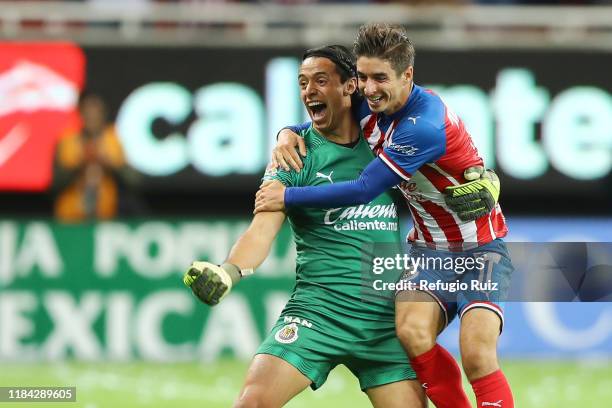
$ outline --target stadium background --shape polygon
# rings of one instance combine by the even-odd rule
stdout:
[[[465,121],[486,161],[502,177],[502,203],[511,231],[509,241],[609,242],[612,237],[612,85],[609,72],[612,65],[611,10],[605,6],[414,6],[403,4],[316,5],[165,3],[144,2],[5,2],[0,3],[2,30],[0,73],[3,106],[0,110],[0,144],[19,123],[31,129],[35,156],[25,147],[0,163],[0,385],[76,385],[79,407],[192,406],[229,407],[241,384],[250,357],[278,314],[292,287],[294,250],[287,227],[283,230],[264,266],[212,312],[196,302],[180,282],[183,270],[194,258],[221,262],[249,220],[253,197],[278,128],[304,119],[294,79],[302,49],[324,43],[349,44],[357,26],[364,21],[390,21],[406,24],[417,44],[416,81],[435,89]],[[520,407],[594,407],[611,400],[612,308],[609,303],[515,303],[507,304],[506,330],[500,341],[500,354]],[[140,178],[123,193],[139,203],[112,221],[65,224],[53,219],[52,159],[62,123],[68,123],[75,112],[75,99],[49,107],[46,90],[59,84],[74,92],[87,89],[105,99],[129,162]],[[288,406],[369,406],[347,371],[339,369],[319,392],[306,392]],[[35,100],[17,97],[23,76],[9,74],[25,60],[63,73],[70,85],[30,71]],[[446,330],[442,342],[456,353],[457,325]],[[51,115],[66,115],[55,128],[46,126]]]

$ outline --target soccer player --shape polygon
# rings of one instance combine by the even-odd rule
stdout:
[[[367,228],[356,228],[350,219],[356,208],[339,208],[328,210],[296,208],[287,212],[263,212],[255,215],[248,229],[234,245],[226,262],[220,266],[204,262],[194,262],[183,279],[198,298],[211,305],[217,304],[242,277],[263,262],[287,215],[293,231],[298,252],[295,288],[279,319],[259,348],[249,368],[245,382],[235,407],[280,407],[308,386],[316,390],[325,382],[329,372],[338,364],[343,364],[351,370],[375,407],[425,407],[428,403],[395,333],[393,299],[370,301],[361,298],[362,259],[371,264],[372,253],[367,252],[368,243],[389,242],[399,245],[398,221],[395,204],[386,192],[373,200],[367,211],[368,217],[360,219]],[[325,185],[355,178],[373,156],[351,114],[351,96],[356,90],[354,59],[345,47],[329,46],[306,51],[298,75],[302,100],[312,120],[312,127],[301,133],[311,151],[300,173],[267,168],[263,183],[276,180],[287,186]]]
[[[366,99],[359,112],[359,120],[365,137],[378,157],[369,164],[357,179],[331,185],[303,187],[286,187],[275,182],[263,187],[257,194],[255,212],[286,209],[293,211],[300,206],[314,208],[353,205],[368,202],[393,186],[398,184],[410,208],[414,226],[408,237],[413,243],[411,256],[434,259],[467,257],[482,262],[462,275],[437,266],[421,267],[416,271],[419,279],[431,284],[479,280],[483,274],[496,286],[496,290],[473,290],[454,293],[427,286],[420,290],[399,292],[396,297],[396,327],[397,333],[428,396],[439,407],[470,407],[469,402],[461,386],[461,373],[452,356],[436,342],[437,335],[458,314],[460,318],[460,348],[463,367],[475,393],[478,406],[513,407],[513,399],[510,387],[498,364],[496,347],[503,323],[502,303],[507,292],[513,268],[505,245],[501,239],[508,231],[499,205],[473,221],[466,221],[444,201],[444,192],[449,188],[462,191],[461,183],[465,182],[464,169],[484,165],[462,121],[432,92],[413,83],[414,48],[402,27],[380,24],[370,24],[360,28],[354,48],[357,59],[359,90]],[[415,276],[411,270],[405,277],[406,283]]]

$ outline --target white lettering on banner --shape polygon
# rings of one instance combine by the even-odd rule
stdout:
[[[21,248],[17,256],[16,265],[19,271],[26,271],[30,270],[36,266],[40,267],[41,271],[45,277],[58,277],[63,267],[63,263],[58,250],[52,233],[48,224],[35,222],[29,224],[25,227],[23,242]]]
[[[116,222],[104,222],[96,225],[94,232],[94,270],[99,276],[106,277],[110,277],[114,275],[118,269],[120,259],[125,257],[130,258],[130,250],[132,239],[130,229],[127,224]]]
[[[171,223],[153,222],[148,222],[130,229],[128,225],[120,223],[102,223],[97,226],[94,235],[95,239],[94,268],[99,275],[105,277],[111,277],[116,273],[120,261],[124,259],[134,271],[144,277],[154,279],[164,278],[177,271],[182,271],[195,259],[207,258],[213,260],[223,260],[229,251],[230,245],[230,229],[225,224],[213,225],[201,223],[185,223],[176,228]],[[152,246],[157,251],[157,255],[150,254]]]
[[[237,293],[233,293],[227,297],[218,305],[211,309],[210,314],[202,335],[199,347],[199,354],[204,361],[211,361],[220,356],[221,352],[225,349],[231,349],[237,357],[244,359],[250,359],[260,343],[260,339],[257,332],[254,320],[247,301],[245,297]]]
[[[139,306],[136,318],[136,324],[134,329],[134,333],[139,352],[142,357],[149,360],[160,361],[169,361],[184,360],[192,358],[193,345],[188,342],[178,345],[171,345],[164,339],[162,327],[163,320],[168,314],[173,313],[187,315],[191,313],[194,305],[189,293],[185,291],[163,291],[152,294],[143,300]]]
[[[129,292],[113,292],[108,295],[106,302],[107,311],[105,320],[106,352],[107,358],[116,361],[124,361],[131,359],[132,323],[134,312],[134,302],[133,295]]]
[[[608,175],[612,166],[612,99],[608,93],[600,89],[592,87],[573,87],[559,94],[553,100],[542,130],[543,135],[542,140],[552,164],[561,172],[576,179],[587,180],[600,178]]]
[[[457,111],[463,120],[487,166],[495,167],[494,147],[497,143],[497,157],[502,171],[516,178],[531,179],[543,176],[551,163],[560,173],[578,180],[589,180],[605,177],[612,169],[612,98],[606,90],[596,87],[578,86],[562,91],[551,102],[549,91],[537,85],[534,73],[527,69],[502,69],[497,76],[496,88],[492,91],[490,100],[478,87],[467,85],[449,87],[435,86],[431,87],[437,92]],[[537,140],[537,123],[542,123],[541,142]],[[497,120],[497,136],[492,127]]]
[[[194,110],[197,116],[187,133],[191,161],[194,167],[204,174],[215,176],[222,176],[232,173],[247,174],[259,171],[265,164],[267,151],[265,142],[264,123],[264,109],[259,94],[249,87],[239,83],[220,83],[205,86],[196,91],[194,98]],[[248,137],[244,137],[245,124],[248,124]]]
[[[162,118],[172,125],[179,125],[188,117],[191,110],[192,100],[190,92],[178,84],[161,82],[147,84],[136,89],[128,96],[119,109],[116,122],[118,134],[130,165],[144,174],[155,176],[164,176],[180,171],[188,165],[188,147],[183,135],[176,133],[169,134],[161,140],[156,139],[152,131],[153,121],[158,118]]]
[[[0,283],[8,285],[17,277],[22,278],[28,277],[33,268],[38,267],[43,277],[54,278],[59,276],[64,267],[62,258],[55,242],[50,226],[41,222],[33,222],[24,225],[23,239],[19,242],[18,224],[11,222],[1,222],[0,227]]]
[[[17,291],[13,292],[5,292],[0,295],[0,359],[7,360],[27,360],[35,357],[35,349],[33,345],[24,345],[23,340],[31,336],[34,332],[34,325],[27,315],[35,310],[37,306],[37,301],[34,295],[25,291]]]
[[[17,226],[15,223],[7,222],[2,222],[0,225],[0,283],[6,285],[10,284],[13,281],[15,273],[15,268],[13,262],[15,258],[17,243]]]
[[[558,318],[555,303],[537,302],[539,303],[524,303],[523,307],[525,311],[524,316],[533,330],[545,341],[563,350],[578,350],[590,348],[603,344],[606,340],[612,336],[612,308],[608,307],[601,313],[596,322],[589,327],[580,329],[566,327]]]
[[[156,361],[185,361],[200,357],[205,360],[215,360],[226,350],[243,359],[250,359],[261,341],[253,313],[246,298],[238,293],[231,294],[218,306],[211,310],[207,320],[202,322],[200,318],[202,305],[194,299],[189,291],[155,291],[137,303],[133,294],[127,291],[88,291],[78,296],[66,291],[46,291],[40,301],[35,294],[23,291],[5,291],[0,296],[0,361],[12,360],[21,361],[40,359],[60,360],[72,353],[77,359],[126,361],[136,357]],[[171,344],[165,337],[164,320],[173,313],[192,320],[203,328],[199,341],[190,335],[180,344]],[[262,299],[267,326],[264,333],[275,323],[288,297],[288,292],[278,291],[269,293]],[[35,317],[44,311],[51,319],[51,330],[45,339],[32,339],[35,334]],[[97,333],[93,325],[103,319],[104,331]]]
[[[543,117],[550,98],[547,90],[535,86],[535,78],[530,71],[523,69],[509,69],[501,71],[498,75],[496,88],[493,93],[492,102],[498,122],[498,154],[499,162],[505,172],[516,178],[525,179],[533,178],[544,174],[548,166],[547,159],[542,146],[537,142],[535,124],[540,121]]]
[[[44,295],[43,303],[53,324],[53,329],[43,345],[43,356],[48,359],[60,359],[66,357],[68,350],[72,350],[76,358],[87,360],[99,360],[102,356],[102,348],[99,340],[93,330],[93,324],[101,313],[103,308],[102,295],[98,292],[86,292],[81,296],[81,300],[77,303],[72,295],[64,292],[54,291],[49,291]]]
[[[221,176],[233,173],[247,174],[257,172],[265,166],[265,154],[266,140],[264,130],[264,109],[260,96],[252,89],[242,84],[234,83],[220,83],[205,86],[196,91],[194,98],[186,88],[176,83],[151,83],[140,87],[132,92],[120,107],[117,117],[117,128],[129,163],[142,173],[153,176],[167,176],[182,170],[190,164],[203,173],[215,176]],[[187,131],[187,137],[178,133],[167,135],[159,141],[152,132],[152,124],[155,119],[162,118],[174,125],[178,125],[187,119],[193,109],[198,116]],[[249,123],[249,137],[243,138],[243,123]]]
[[[304,112],[299,110],[300,105],[304,111],[303,105],[300,100],[300,94],[299,87],[295,86],[287,86],[295,82],[295,76],[299,69],[300,62],[295,58],[291,57],[280,57],[273,58],[267,63],[265,71],[265,103],[267,115],[267,128],[268,142],[265,150],[269,155],[265,161],[269,161],[272,150],[276,145],[276,140],[277,132],[288,124],[303,122],[303,117],[308,117],[308,113],[304,116]]]
[[[207,223],[195,222],[182,223],[176,226],[170,223],[156,222],[145,222],[131,229],[127,224],[115,222],[107,222],[96,225],[94,233],[94,269],[99,276],[106,278],[112,278],[119,269],[119,263],[123,260],[140,276],[151,279],[161,279],[177,273],[181,274],[192,261],[197,259],[220,263],[225,259],[233,243],[247,228],[247,223],[241,222],[231,224],[224,222]],[[287,252],[278,253],[278,242],[275,242],[270,255],[257,271],[259,276],[286,276],[287,272],[294,270],[295,247],[292,242]]]
[[[134,230],[131,259],[136,273],[148,278],[164,278],[171,274],[174,270],[175,238],[174,230],[172,225],[164,222],[148,222],[141,225]]]
[[[151,83],[134,90],[119,109],[117,124],[129,162],[143,173],[155,176],[165,176],[177,173],[192,163],[198,171],[211,176],[224,176],[232,173],[257,174],[265,168],[266,155],[276,143],[275,136],[279,128],[289,123],[299,123],[305,111],[299,100],[297,87],[291,87],[277,78],[289,78],[299,64],[297,59],[271,58],[266,66],[265,89],[265,104],[253,89],[241,84],[229,83],[210,84],[199,89],[193,97],[187,89],[176,83]],[[490,167],[496,164],[507,174],[520,179],[531,179],[543,176],[551,163],[561,173],[578,180],[600,178],[608,174],[612,165],[612,121],[610,93],[605,88],[578,86],[562,91],[551,101],[550,90],[538,85],[533,71],[525,68],[504,68],[497,73],[495,88],[491,91],[469,84],[446,86],[424,84],[425,88],[433,88],[463,120],[485,162]],[[153,135],[151,123],[158,117],[176,126],[186,120],[193,109],[197,116],[185,136],[174,132],[160,140]],[[238,140],[239,131],[230,131],[243,122],[251,123],[249,137]],[[537,126],[542,123],[542,140],[538,141]],[[267,111],[267,139],[263,111]],[[577,151],[577,155],[564,159],[569,153]]]

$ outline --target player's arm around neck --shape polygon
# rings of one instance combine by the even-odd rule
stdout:
[[[257,213],[253,218],[249,227],[240,237],[233,246],[226,262],[237,266],[241,269],[254,269],[261,265],[269,253],[272,244],[281,228],[286,216],[282,211]]]
[[[317,208],[340,207],[351,205],[366,204],[393,186],[401,182],[401,178],[392,171],[378,158],[372,161],[363,171],[358,179],[330,184],[313,186],[289,187],[285,188],[281,183],[270,184],[260,188],[256,195],[255,212],[277,211],[290,207],[306,207]]]
[[[271,161],[273,168],[281,168],[288,172],[292,167],[298,174],[303,166],[302,157],[305,157],[307,153],[304,138],[299,135],[300,131],[307,130],[310,126],[310,121],[301,125],[291,126],[281,129],[277,135],[277,143],[272,152]]]

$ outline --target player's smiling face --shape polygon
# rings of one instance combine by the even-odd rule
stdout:
[[[410,93],[411,86],[413,75],[413,68],[410,66],[403,72],[398,75],[391,65],[389,61],[374,57],[367,57],[363,56],[358,58],[357,63],[358,86],[360,91],[365,98],[371,111],[377,113],[383,112],[386,114],[392,114],[399,110],[406,102]]]
[[[323,131],[332,131],[339,126],[343,116],[350,111],[350,94],[356,89],[355,79],[349,79],[342,85],[340,76],[337,72],[335,64],[329,59],[322,57],[308,57],[302,63],[299,71],[298,82],[300,87],[302,100],[316,129]]]

